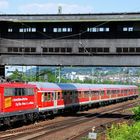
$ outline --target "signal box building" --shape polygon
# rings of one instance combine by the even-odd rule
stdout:
[[[0,15],[0,75],[4,75],[4,67],[7,65],[48,65],[53,66],[57,65],[96,66],[139,66],[140,64],[140,13],[103,13],[101,14],[70,14],[28,15]]]

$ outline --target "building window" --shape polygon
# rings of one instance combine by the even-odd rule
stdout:
[[[66,52],[66,48],[61,48],[61,52]]]
[[[116,48],[116,52],[119,53],[139,53],[140,52],[140,48],[135,48],[129,47],[131,48]]]
[[[30,48],[31,50],[29,51],[33,52],[36,52],[36,48]]]
[[[19,32],[36,32],[36,28],[19,28]]]
[[[97,49],[95,48],[91,48],[92,53],[96,53],[97,51]]]
[[[103,48],[97,48],[97,52],[103,52]]]
[[[129,52],[135,52],[135,48],[129,48]]]
[[[98,48],[94,48],[90,47],[92,48],[87,47],[89,48],[79,48],[79,52],[82,53],[87,53],[85,52],[94,53],[109,53],[109,48],[100,48],[102,47]]]
[[[67,50],[67,52],[71,53],[72,52],[72,48],[66,48]]]
[[[42,48],[42,51],[44,52],[53,53],[51,52],[56,53],[68,53],[72,52],[72,48],[68,47],[69,48]]]
[[[8,52],[13,52],[12,49],[13,48],[8,48]]]
[[[133,27],[123,27],[123,31],[126,32],[132,32],[133,31]]]
[[[109,32],[110,31],[109,27],[88,27],[87,30],[87,32]]]
[[[116,52],[119,53],[123,52],[122,51],[122,48],[116,48]]]
[[[136,52],[140,52],[140,48],[136,48]]]
[[[86,48],[86,52],[91,52],[91,48]]]
[[[36,48],[23,48],[13,47],[9,47],[8,50],[8,52],[36,52]]]
[[[30,52],[30,48],[25,48],[24,52],[25,51],[26,52]]]
[[[8,32],[13,32],[13,29],[12,28],[8,28]]]
[[[48,52],[48,48],[43,48],[43,52]]]
[[[53,28],[53,32],[57,32],[57,28]]]
[[[109,52],[109,48],[104,48],[104,52]]]
[[[128,48],[123,48],[123,52],[128,52]]]
[[[72,32],[72,28],[68,28],[64,27],[65,28],[53,28],[53,32],[60,32],[58,33],[63,32]]]
[[[86,52],[85,51],[85,48],[79,48],[79,52],[82,53]]]
[[[55,52],[59,52],[59,48],[55,48]]]
[[[49,48],[49,52],[54,52],[54,49],[53,48]]]
[[[43,32],[46,32],[48,30],[45,28],[43,28]]]

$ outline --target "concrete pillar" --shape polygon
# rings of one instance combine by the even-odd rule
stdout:
[[[5,65],[0,65],[0,77],[5,78]]]

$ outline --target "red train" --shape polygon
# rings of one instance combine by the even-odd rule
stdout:
[[[39,117],[45,117],[49,115],[52,115],[56,113],[61,113],[69,111],[76,112],[80,110],[84,110],[94,106],[100,103],[111,102],[115,102],[119,100],[125,100],[138,97],[138,88],[137,86],[129,85],[121,85],[89,84],[61,84],[37,82],[33,82],[29,83],[0,83],[0,125],[11,125],[13,122],[21,120],[25,122],[30,121],[32,122],[38,120]]]

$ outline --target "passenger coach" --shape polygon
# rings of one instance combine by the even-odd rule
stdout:
[[[126,100],[132,98],[136,98],[138,95],[138,88],[137,86],[129,85],[116,85],[96,84],[72,84],[74,83],[69,84],[65,84],[59,83],[61,84],[47,83],[43,83],[39,82],[41,83],[30,83],[36,85],[38,89],[37,92],[37,102],[39,111],[41,114],[50,115],[54,114],[54,113],[70,111],[76,112],[80,110],[84,110],[99,104],[99,103],[103,103],[116,102],[120,100]]]
[[[14,83],[0,83],[0,125],[10,125],[17,121],[28,122],[32,122],[36,121],[41,117],[45,118],[49,115],[53,116],[53,114],[59,113],[72,112],[76,112],[82,110],[86,110],[91,107],[93,108],[101,103],[103,103],[116,102],[120,100],[124,100],[136,98],[138,97],[138,88],[137,86],[129,85],[116,85],[82,84],[67,84],[59,83],[61,84],[51,83],[38,82],[22,83],[16,83],[12,82]]]

